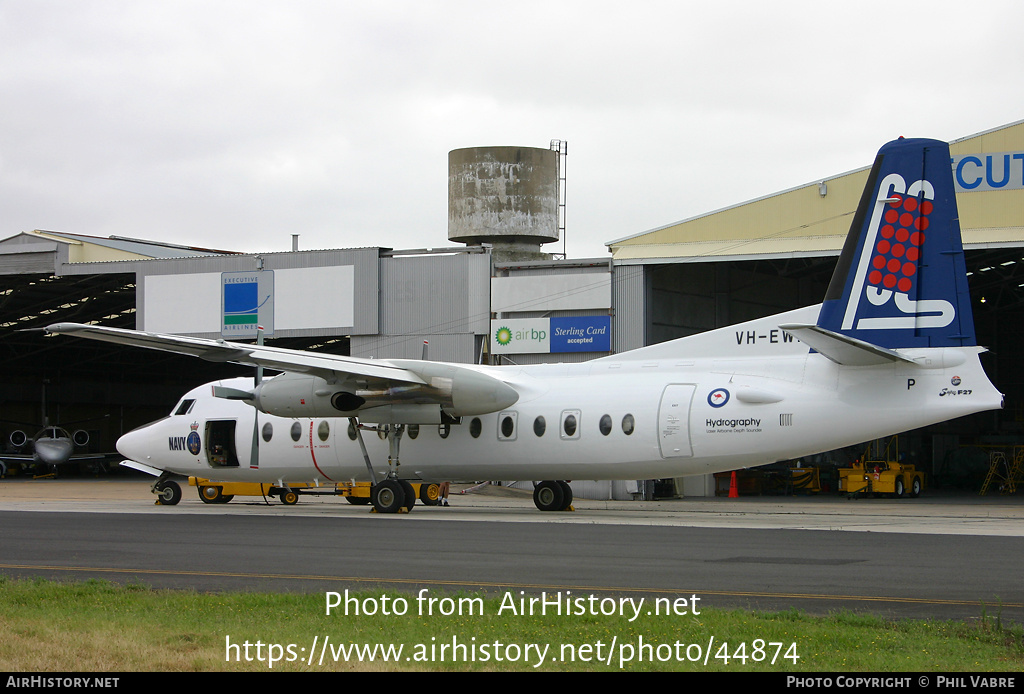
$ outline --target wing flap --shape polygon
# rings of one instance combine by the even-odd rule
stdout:
[[[278,415],[281,407],[306,407],[306,400],[326,402],[316,416],[339,415],[339,395],[358,409],[393,405],[428,404],[439,406],[452,416],[489,413],[507,407],[519,400],[518,392],[502,380],[470,366],[427,361],[395,360],[371,360],[209,339],[135,331],[116,328],[68,323],[57,323],[44,328],[49,333],[66,334],[120,344],[195,356],[211,361],[230,362],[320,378],[320,382],[300,382],[285,378],[264,383],[253,396],[262,411]],[[251,394],[238,391],[232,393],[222,390],[220,395],[231,398],[247,400]],[[283,416],[307,416],[291,410]]]
[[[424,384],[423,379],[406,369],[389,364],[381,360],[369,360],[326,354],[314,354],[302,351],[255,345],[248,345],[221,340],[135,331],[117,328],[69,323],[57,323],[44,328],[47,333],[66,334],[107,342],[195,356],[211,362],[229,362],[252,366],[260,366],[276,370],[316,375],[329,380],[335,380],[340,376],[352,376],[412,384]]]

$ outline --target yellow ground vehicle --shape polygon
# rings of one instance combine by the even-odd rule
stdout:
[[[205,503],[227,503],[237,496],[278,497],[283,504],[289,505],[296,504],[300,495],[317,495],[342,496],[350,503],[357,505],[370,504],[370,482],[340,483],[330,486],[318,486],[311,484],[294,484],[283,487],[265,483],[231,482],[216,482],[205,478],[189,477],[189,485],[197,487],[200,499]],[[411,483],[418,499],[423,505],[432,506],[439,504],[439,485],[435,483]]]
[[[849,468],[839,468],[839,491],[851,496],[862,493],[891,494],[898,498],[907,495],[916,499],[924,488],[924,473],[916,470],[915,466],[899,462],[898,440],[896,436],[871,443],[863,456]]]

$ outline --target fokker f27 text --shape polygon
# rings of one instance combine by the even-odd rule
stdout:
[[[413,506],[412,480],[540,480],[533,497],[540,510],[564,510],[572,501],[569,479],[645,479],[713,473],[797,458],[1002,406],[1002,396],[983,372],[976,342],[947,143],[901,138],[880,148],[823,304],[577,364],[491,366],[394,359],[368,360],[205,339],[72,324],[49,325],[48,331],[284,371],[271,379],[230,379],[199,387],[184,396],[170,416],[122,436],[117,449],[138,467],[159,477],[155,489],[169,502],[181,497],[169,475],[271,483],[281,490],[299,484],[372,481],[371,502],[380,513]],[[385,436],[361,436],[361,423],[374,423]]]

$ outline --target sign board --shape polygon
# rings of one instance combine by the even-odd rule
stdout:
[[[611,317],[601,316],[536,318],[532,319],[491,320],[491,353],[498,354],[592,352],[611,352]]]

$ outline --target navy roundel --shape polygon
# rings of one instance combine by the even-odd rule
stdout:
[[[723,388],[712,390],[707,399],[709,405],[715,408],[719,408],[724,406],[729,401],[730,397],[729,391]]]

